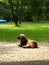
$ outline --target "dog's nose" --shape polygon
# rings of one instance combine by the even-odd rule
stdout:
[[[19,39],[20,39],[20,37],[16,37]]]

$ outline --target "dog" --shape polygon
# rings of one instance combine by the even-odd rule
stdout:
[[[27,48],[38,48],[37,41],[33,40],[31,40],[27,38],[26,37],[24,34],[20,34],[17,38],[18,38],[20,42],[18,46],[20,47]]]

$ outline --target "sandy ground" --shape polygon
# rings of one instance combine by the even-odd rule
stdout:
[[[23,49],[25,48],[18,47],[16,43],[12,43],[8,42],[9,43],[5,42],[0,42],[0,65],[49,65],[49,43],[42,43],[38,44],[38,47],[40,48],[31,49],[33,48],[29,48]]]

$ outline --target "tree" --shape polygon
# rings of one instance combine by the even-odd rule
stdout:
[[[18,0],[14,1],[16,0],[12,1],[14,0],[9,0],[11,12],[13,17],[13,21],[14,21],[16,26],[19,26],[20,23],[21,25],[23,11],[23,0]]]
[[[1,9],[0,10],[0,18],[6,18],[6,19],[10,17],[10,19],[12,19],[15,23],[16,27],[17,26],[21,24],[21,21],[29,21],[30,22],[31,21],[38,22],[42,21],[45,22],[45,20],[49,20],[49,0],[1,0],[2,3],[4,3],[5,6],[6,6],[8,7],[1,6],[0,7],[1,8],[7,8],[5,9],[4,10],[4,11]],[[3,12],[4,12],[4,16],[3,17]],[[7,18],[6,14],[7,15],[9,16]],[[10,9],[9,7],[10,5]],[[4,4],[2,4],[2,5],[3,5]],[[8,13],[9,14],[7,14],[7,13]]]
[[[12,18],[15,23],[16,26],[18,26],[18,15],[16,18],[15,14],[13,4],[12,0],[9,0],[11,12],[12,14]]]

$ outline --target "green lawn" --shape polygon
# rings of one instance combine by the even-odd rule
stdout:
[[[20,27],[15,27],[14,23],[2,24],[0,24],[0,41],[5,41],[12,42],[16,42],[17,40],[17,36],[22,33],[24,33],[26,36],[27,37],[31,39],[36,39],[34,40],[45,42],[49,42],[49,23],[32,23],[28,22],[30,23],[26,22],[25,23],[23,22]]]

